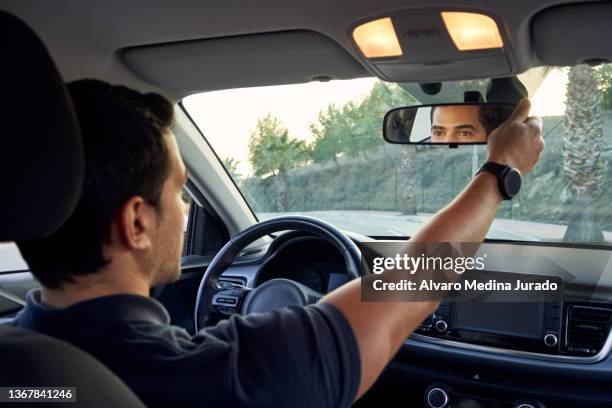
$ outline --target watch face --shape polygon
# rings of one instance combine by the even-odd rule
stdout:
[[[519,192],[521,185],[521,177],[520,173],[516,170],[511,168],[506,174],[504,178],[504,183],[506,192],[510,197],[515,196]]]

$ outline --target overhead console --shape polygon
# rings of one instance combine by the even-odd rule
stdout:
[[[612,338],[609,334],[612,323],[612,305],[555,299],[544,294],[530,302],[497,302],[491,298],[485,303],[479,302],[453,302],[452,300],[442,303],[435,313],[428,317],[415,332],[413,339],[434,342],[438,344],[480,351],[493,352],[521,357],[581,363],[591,363],[605,358],[612,347]]]
[[[394,13],[359,22],[349,28],[349,33],[355,47],[363,58],[364,62],[382,78],[395,82],[430,81],[508,76],[513,73],[513,54],[501,20],[496,16],[478,11],[435,9],[422,9]]]

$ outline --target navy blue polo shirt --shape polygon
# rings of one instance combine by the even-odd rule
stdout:
[[[65,340],[94,356],[114,372],[150,407],[279,406],[304,407],[326,407],[349,406],[355,398],[360,380],[360,361],[356,340],[351,328],[342,313],[332,304],[320,304],[303,307],[292,307],[266,313],[232,317],[194,335],[181,328],[170,325],[170,318],[164,307],[154,299],[135,295],[114,295],[85,301],[64,309],[53,309],[41,303],[39,290],[28,293],[27,306],[18,314],[12,324]]]

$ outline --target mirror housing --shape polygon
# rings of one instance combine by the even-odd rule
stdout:
[[[387,142],[395,144],[437,145],[446,145],[450,146],[486,144],[489,133],[503,123],[513,112],[515,105],[507,103],[471,103],[444,104],[434,104],[394,108],[386,113],[383,122],[383,137]]]

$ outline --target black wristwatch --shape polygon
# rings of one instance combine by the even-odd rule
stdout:
[[[476,174],[478,174],[484,171],[488,172],[496,176],[498,180],[498,188],[504,200],[510,200],[519,192],[521,185],[521,175],[518,170],[509,166],[491,162],[485,162]]]

